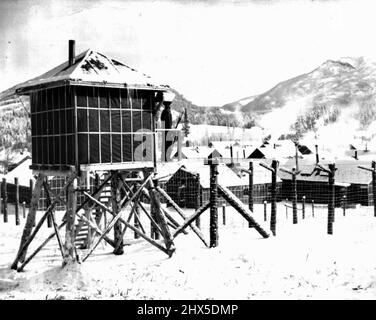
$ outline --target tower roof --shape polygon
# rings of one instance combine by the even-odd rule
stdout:
[[[67,61],[47,72],[37,77],[20,84],[16,86],[16,92],[26,92],[35,88],[42,87],[60,82],[68,82],[71,84],[78,84],[96,86],[108,86],[146,89],[161,90],[167,90],[169,86],[157,83],[148,76],[130,67],[125,64],[96,51],[90,49],[83,52],[75,57],[75,63],[70,66]]]

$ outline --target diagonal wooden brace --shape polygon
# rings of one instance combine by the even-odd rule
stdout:
[[[173,200],[161,187],[157,186],[156,189],[166,200],[177,212],[185,221],[187,218],[183,211],[182,210]],[[205,239],[201,231],[192,223],[192,225],[190,222],[189,226],[196,234],[205,245],[205,246],[209,247],[209,245],[207,241]]]

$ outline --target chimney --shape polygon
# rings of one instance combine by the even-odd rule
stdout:
[[[75,65],[75,40],[69,40],[69,50],[68,63],[69,67],[73,65],[74,63]]]
[[[354,157],[357,161],[358,159],[358,151],[356,150],[354,150]]]
[[[320,163],[319,162],[318,146],[316,143],[315,147],[316,155],[316,164]]]

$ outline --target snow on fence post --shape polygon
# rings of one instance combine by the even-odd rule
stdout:
[[[343,216],[347,215],[346,214],[346,196],[345,194],[342,198],[342,204],[343,212]]]
[[[18,179],[16,176],[14,179],[14,183],[16,188],[16,192],[15,207],[15,224],[18,225],[20,224],[19,211],[19,184]]]
[[[305,204],[306,198],[304,195],[302,198],[302,219],[305,219]]]
[[[314,200],[312,200],[312,216],[314,219]]]
[[[264,204],[264,221],[267,221],[267,202],[265,199]]]
[[[210,247],[212,248],[218,246],[218,186],[217,188],[218,180],[218,159],[209,159],[208,163],[210,166]]]
[[[201,191],[200,176],[198,173],[196,176],[196,190],[197,192],[195,206],[195,211],[197,211],[201,206]],[[200,229],[201,225],[201,220],[199,216],[195,221],[196,226]]]
[[[223,225],[226,225],[226,207],[224,203],[222,206]]]
[[[4,219],[4,223],[7,223],[8,221],[8,205],[7,186],[6,178],[4,178],[2,179],[3,187],[4,196],[3,199],[3,209]]]

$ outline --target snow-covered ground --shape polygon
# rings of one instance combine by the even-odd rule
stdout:
[[[326,235],[327,208],[315,208],[315,217],[312,217],[311,207],[307,205],[306,217],[303,221],[299,210],[299,225],[292,225],[291,208],[286,219],[286,209],[281,202],[278,206],[277,236],[264,240],[255,230],[247,228],[247,222],[230,207],[226,208],[226,226],[222,225],[222,209],[219,210],[219,248],[207,249],[193,232],[179,235],[175,240],[176,252],[171,258],[144,241],[131,239],[134,233],[127,231],[130,245],[125,246],[125,253],[121,256],[112,255],[109,245],[101,244],[90,258],[82,265],[62,269],[57,243],[54,239],[27,265],[24,272],[18,273],[9,268],[18,247],[23,225],[15,226],[11,215],[8,224],[0,223],[0,299],[361,299],[374,299],[376,295],[376,253],[374,246],[376,239],[376,219],[373,215],[372,207],[359,207],[355,209],[348,209],[344,218],[341,209],[337,209],[333,236]],[[263,223],[263,205],[256,205],[254,215],[261,224],[268,226],[269,222]],[[209,238],[208,222],[209,216],[209,210],[202,216],[202,231]],[[43,240],[52,230],[44,226],[38,239]],[[193,210],[185,210],[189,215]],[[268,205],[268,217],[271,210]]]

